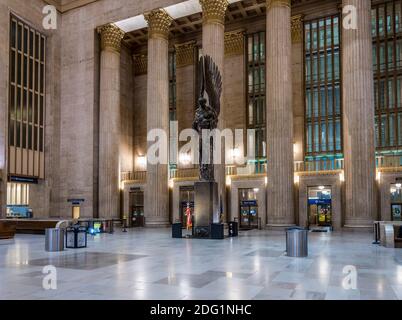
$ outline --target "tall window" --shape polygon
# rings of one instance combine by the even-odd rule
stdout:
[[[10,48],[9,123],[9,174],[13,176],[18,176],[38,178],[44,178],[44,139],[45,99],[45,83],[46,37],[22,21],[15,16],[11,16],[10,23]]]
[[[375,122],[376,146],[378,152],[396,150],[402,148],[402,107],[401,103],[402,85],[402,25],[401,0],[391,1],[373,6],[372,11],[373,60],[374,70],[375,100]]]
[[[172,52],[169,52],[169,100],[170,120],[172,121],[176,120],[177,116],[176,115],[176,54],[173,50]]]
[[[247,129],[254,129],[256,132],[256,141],[255,150],[256,158],[260,160],[266,160],[266,79],[266,61],[265,32],[259,32],[257,33],[247,35],[248,54],[247,55],[247,105]]]
[[[324,18],[305,22],[304,26],[305,38],[305,108],[306,156],[307,159],[333,158],[338,156],[342,157],[342,118],[341,91],[340,52],[340,39],[339,16],[335,15]]]
[[[176,54],[174,51],[170,51],[168,57],[168,65],[169,71],[168,69],[169,81],[169,115],[170,121],[177,121],[176,104]],[[171,165],[171,168],[175,168],[174,164],[177,160],[178,146],[175,138],[177,133],[172,126],[170,128],[170,142],[169,157]]]

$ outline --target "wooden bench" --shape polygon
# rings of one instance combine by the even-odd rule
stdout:
[[[14,238],[16,231],[15,225],[12,223],[5,221],[0,221],[0,240],[10,239]]]
[[[7,219],[5,220],[1,220],[0,222],[5,222],[13,226],[17,234],[45,234],[45,230],[48,228],[55,228],[59,220],[46,220],[24,219]]]

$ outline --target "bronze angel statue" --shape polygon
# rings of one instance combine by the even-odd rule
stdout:
[[[213,130],[217,128],[220,114],[220,102],[222,91],[222,78],[219,69],[210,56],[207,55],[200,58],[199,65],[199,97],[198,104],[193,125],[193,129],[197,131],[199,135],[199,154],[200,176],[200,181],[214,181],[214,173],[213,156],[214,145],[213,136],[210,137],[209,141],[203,141],[203,137],[202,134],[203,130]],[[207,151],[205,148],[209,148],[209,155]],[[210,159],[205,159],[206,154]]]

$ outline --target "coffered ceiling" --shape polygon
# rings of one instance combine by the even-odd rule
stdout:
[[[63,13],[76,8],[86,5],[93,2],[98,1],[99,0],[43,0],[47,3],[55,6],[59,12]]]
[[[226,23],[228,24],[237,22],[246,19],[262,16],[266,14],[266,0],[245,0],[229,4],[226,16]],[[202,13],[200,12],[188,16],[176,19],[173,21],[171,29],[171,36],[174,37],[197,32],[202,30]],[[144,28],[127,33],[124,39],[125,44],[132,49],[146,45],[148,35],[147,28]],[[295,9],[303,5],[312,4],[324,1],[322,0],[292,0],[292,8]],[[332,1],[337,2],[337,0],[333,0]]]

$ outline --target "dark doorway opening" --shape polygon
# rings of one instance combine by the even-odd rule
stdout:
[[[257,195],[259,191],[258,189],[239,189],[239,205],[240,209],[239,216],[239,229],[243,230],[259,229],[258,204]]]
[[[332,227],[332,196],[331,187],[320,186],[318,187],[312,187],[308,189],[308,217],[309,227]]]
[[[130,191],[129,200],[130,215],[129,220],[129,227],[144,227],[145,225],[144,210],[144,193],[139,187],[138,189],[134,189]]]

